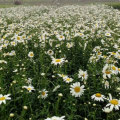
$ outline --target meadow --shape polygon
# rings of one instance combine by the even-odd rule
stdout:
[[[60,7],[54,6],[22,6],[6,8],[0,8],[0,120],[119,120],[120,118],[120,42],[120,12],[118,9],[114,9],[110,6],[101,4],[95,5],[69,5]]]

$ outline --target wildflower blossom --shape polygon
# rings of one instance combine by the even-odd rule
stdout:
[[[4,103],[5,104],[6,104],[6,100],[11,100],[11,97],[9,97],[10,95],[11,94],[5,95],[0,94],[0,104]]]
[[[90,97],[96,101],[104,101],[105,97],[105,96],[100,93],[97,93],[93,95]]]
[[[85,89],[84,90],[84,85],[80,86],[80,82],[75,82],[77,83],[74,83],[71,85],[70,92],[72,95],[72,96],[79,97],[83,94]]]
[[[28,55],[28,57],[33,58],[34,57],[34,53],[33,52],[29,52]]]
[[[28,90],[28,92],[31,92],[35,90],[33,86],[31,85],[27,86],[24,86],[22,87]]]
[[[110,93],[109,96],[109,100],[108,98],[109,102],[106,106],[106,107],[110,107],[111,110],[116,109],[114,110],[119,110],[120,104],[120,100],[116,99],[113,99]]]
[[[80,69],[79,71],[78,78],[82,78],[82,80],[87,80],[88,76],[87,71],[84,71]]]
[[[52,61],[51,64],[58,65],[59,64],[60,66],[60,64],[64,63],[65,59],[63,58],[55,59],[57,58],[52,57]]]

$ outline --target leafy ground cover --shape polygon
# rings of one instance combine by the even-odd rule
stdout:
[[[0,9],[0,85],[0,119],[3,120],[116,120],[120,119],[119,109],[120,105],[120,77],[120,29],[119,31],[120,23],[120,11],[105,5],[87,5],[83,6],[75,5],[71,5],[57,8],[48,6],[22,6],[11,8]]]
[[[112,8],[119,9],[120,11],[120,2],[115,2],[117,3],[112,2],[114,3],[110,2],[112,3],[108,3],[108,5],[114,7]]]

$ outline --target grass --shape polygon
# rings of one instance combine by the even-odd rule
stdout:
[[[61,4],[61,5],[65,4],[65,5],[68,4],[80,4],[78,5],[89,4],[94,3],[99,4],[97,3],[101,4],[101,3],[111,6],[116,9],[120,9],[120,2],[93,2],[89,1],[85,2],[80,2],[74,1],[73,3],[73,1],[65,3],[67,2],[66,1],[62,1]],[[35,1],[31,0],[21,0],[24,6],[25,5],[39,5],[43,4],[47,5],[50,4],[48,5],[55,4],[51,1],[53,0],[33,0]],[[15,5],[13,5],[13,0],[6,0],[6,3],[4,0],[0,0],[0,8],[4,8],[15,7]]]
[[[120,2],[112,2],[108,3],[105,3],[110,6],[111,6],[115,9],[119,9],[120,11]]]
[[[2,4],[1,6],[0,4],[0,8],[6,8],[15,7],[15,5],[14,5]]]
[[[70,6],[58,7],[40,6],[16,7],[9,9],[0,9],[0,38],[1,36],[0,45],[0,120],[53,120],[53,116],[59,116],[60,120],[118,120],[120,116],[118,108],[120,108],[120,79],[120,56],[119,23],[119,18],[117,10],[103,5]],[[3,5],[2,8],[6,7],[10,7],[13,5]],[[107,105],[113,106],[113,109],[109,109]],[[65,119],[61,118],[61,116],[65,116]],[[112,100],[111,94],[113,96]]]

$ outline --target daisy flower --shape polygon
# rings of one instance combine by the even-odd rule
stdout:
[[[111,33],[107,32],[106,31],[105,36],[106,36],[110,37],[111,35]]]
[[[112,111],[110,108],[106,108],[106,107],[102,109],[104,111],[102,112],[109,113]]]
[[[106,79],[108,78],[106,77],[111,78],[111,75],[112,73],[109,66],[107,65],[109,64],[106,64],[103,69],[102,71],[103,73],[103,78]]]
[[[120,68],[118,68],[118,72],[120,73]]]
[[[115,52],[107,52],[112,56],[116,56],[118,54]]]
[[[66,120],[64,118],[66,117],[64,116],[60,117],[56,116],[54,116],[50,119],[53,120]]]
[[[52,62],[50,63],[56,65],[61,64],[65,62],[65,59],[63,58],[57,59],[53,57],[52,58]]]
[[[4,95],[0,94],[0,104],[4,103],[5,104],[6,104],[6,100],[11,100],[10,96],[9,98],[10,94],[6,95]]]
[[[75,84],[74,82],[72,86],[71,84],[70,93],[73,95],[71,96],[79,97],[83,94],[85,89],[84,90],[84,85],[80,86],[80,82],[76,82]]]
[[[47,53],[47,54],[51,56],[55,53],[51,50],[48,50]]]
[[[115,65],[111,65],[111,70],[113,74],[118,74],[118,69]]]
[[[82,80],[87,80],[88,76],[87,71],[84,71],[80,69],[78,74],[78,78],[82,78]]]
[[[28,57],[33,58],[34,57],[34,53],[33,52],[29,52],[28,55]]]
[[[57,35],[58,40],[60,41],[65,40],[65,37],[62,35]]]
[[[58,88],[59,90],[60,86],[59,84],[58,86],[56,86],[53,90],[53,92],[57,91]]]
[[[82,33],[77,33],[76,32],[75,37],[79,36],[82,37],[85,35]]]
[[[23,42],[23,40],[21,36],[16,35],[15,37],[15,41],[19,42]]]
[[[12,46],[16,46],[18,44],[14,41],[12,41],[11,44]]]
[[[48,119],[44,119],[47,120],[51,120],[51,118],[46,118]]]
[[[46,120],[66,120],[64,118],[66,117],[64,116],[60,117],[56,116],[53,116],[53,117],[45,119]]]
[[[75,43],[70,42],[72,43],[67,43],[66,46],[68,48],[72,48],[74,44]]]
[[[0,63],[4,63],[7,64],[7,61],[3,60],[0,60]]]
[[[113,99],[110,93],[109,96],[109,100],[108,98],[109,102],[106,106],[106,107],[110,107],[110,108],[112,111],[115,107],[115,110],[119,110],[120,104],[120,100],[116,99]]]
[[[73,79],[69,77],[65,76],[67,77],[63,77],[63,80],[67,83],[69,83],[73,81]]]
[[[104,101],[105,97],[105,96],[100,93],[97,93],[93,95],[92,94],[91,99],[92,99],[96,101]]]
[[[47,98],[48,95],[48,91],[45,89],[41,90],[43,91],[38,91],[42,94],[41,95],[37,97],[40,98],[41,97],[43,99]]]
[[[109,89],[110,87],[110,85],[108,81],[105,81],[104,84],[105,89]]]
[[[26,89],[30,92],[35,90],[33,86],[29,85],[30,86],[24,86],[22,87]]]
[[[115,58],[120,59],[120,54],[117,52],[115,56]]]
[[[68,76],[63,74],[58,74],[58,76],[63,78]]]

